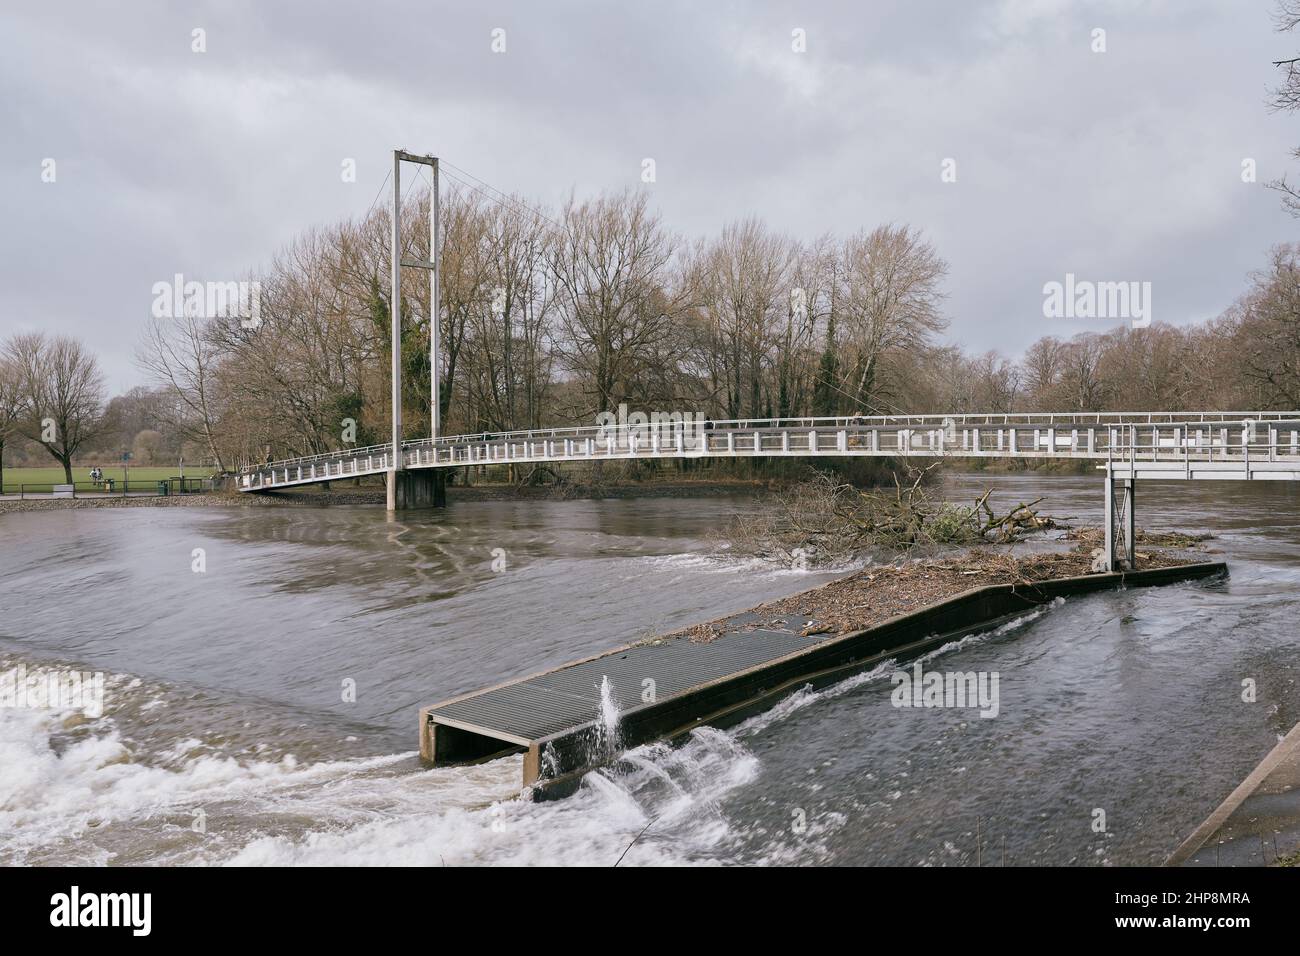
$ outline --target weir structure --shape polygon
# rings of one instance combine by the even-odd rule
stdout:
[[[430,766],[475,762],[523,752],[523,783],[532,797],[563,796],[576,788],[584,772],[618,757],[604,745],[601,686],[609,688],[619,713],[617,730],[621,747],[630,748],[653,740],[678,738],[702,725],[727,726],[762,710],[803,686],[823,686],[891,659],[900,663],[969,634],[988,631],[1056,598],[1119,587],[1166,584],[1226,574],[1226,564],[1215,562],[976,588],[920,610],[897,616],[871,628],[845,634],[807,633],[805,613],[789,615],[783,623],[756,619],[751,611],[729,619],[737,626],[704,644],[681,635],[644,641],[435,704],[419,712],[420,758]]]
[[[267,463],[242,471],[236,487],[244,493],[268,492],[350,477],[387,474],[390,509],[444,505],[446,469],[471,466],[641,459],[874,457],[980,459],[1069,459],[1094,461],[1104,473],[1106,514],[1106,567],[1111,571],[1134,567],[1135,495],[1137,480],[1300,480],[1300,412],[1173,412],[910,415],[711,421],[674,419],[592,426],[446,436],[397,443],[401,412],[395,415],[394,442]]]

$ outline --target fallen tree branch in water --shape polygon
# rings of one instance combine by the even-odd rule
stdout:
[[[774,495],[774,507],[758,514],[734,515],[721,535],[733,553],[776,559],[800,564],[837,562],[856,558],[865,553],[899,554],[919,549],[987,542],[1009,543],[1034,533],[1063,526],[1064,519],[1041,515],[1037,509],[1043,498],[1021,503],[1001,514],[991,504],[992,489],[987,490],[970,506],[932,499],[925,485],[934,464],[908,473],[903,479],[895,472],[892,489],[859,489],[822,472]]]

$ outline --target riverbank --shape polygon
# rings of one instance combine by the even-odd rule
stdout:
[[[249,495],[232,492],[207,492],[199,494],[175,495],[107,496],[64,498],[23,498],[9,497],[0,499],[0,515],[11,513],[54,512],[89,509],[154,508],[232,508],[265,506],[285,503],[255,495]]]
[[[124,497],[101,496],[70,498],[0,498],[0,513],[54,511],[76,508],[218,507],[251,507],[281,505],[325,507],[335,505],[373,505],[384,507],[387,491],[382,483],[370,482],[359,485],[339,484],[327,488],[318,486],[254,494],[235,492],[213,492],[189,495]],[[454,485],[447,489],[448,501],[512,501],[590,500],[687,497],[702,498],[766,493],[772,487],[768,481],[723,479],[674,481],[620,482],[597,485],[565,485],[519,486],[510,484]]]

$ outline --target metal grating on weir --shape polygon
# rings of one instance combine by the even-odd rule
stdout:
[[[431,708],[430,717],[473,726],[486,733],[535,741],[588,723],[599,715],[601,678],[608,677],[612,694],[620,712],[642,704],[643,679],[653,677],[659,702],[684,691],[812,647],[828,635],[804,637],[788,632],[759,629],[727,633],[708,643],[696,643],[682,636],[634,646]]]

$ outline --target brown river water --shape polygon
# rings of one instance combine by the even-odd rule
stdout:
[[[623,771],[590,773],[576,796],[542,805],[518,801],[519,757],[466,768],[422,769],[415,757],[418,706],[795,592],[835,576],[727,559],[707,539],[733,512],[762,506],[744,498],[469,503],[393,520],[371,506],[77,510],[0,516],[0,670],[103,672],[104,712],[93,718],[66,708],[0,707],[0,863],[613,864],[644,828],[622,865],[667,863],[975,865],[1116,865],[1160,863],[1300,717],[1300,494],[1287,483],[1163,483],[1140,487],[1139,525],[1215,534],[1208,547],[1232,567],[1229,579],[1073,598],[929,656],[926,668],[999,674],[1000,709],[990,720],[967,708],[895,708],[889,667],[797,695],[729,731],[702,729],[682,745],[637,748]],[[1093,476],[960,476],[947,478],[950,497],[971,499],[988,484],[1002,506],[1046,495],[1046,511],[1100,521],[1101,481]],[[1257,687],[1253,703],[1241,699],[1245,680]]]

